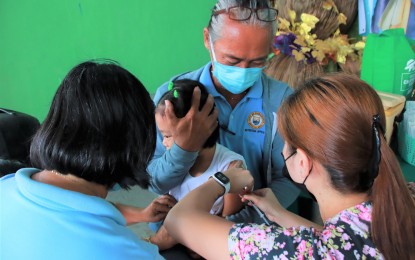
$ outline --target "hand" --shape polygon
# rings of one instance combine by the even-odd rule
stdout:
[[[190,152],[199,151],[209,136],[211,135],[218,125],[217,116],[218,118],[218,112],[216,108],[214,110],[210,115],[210,113],[214,107],[214,101],[212,96],[210,94],[201,111],[199,111],[200,99],[200,90],[197,86],[194,90],[192,100],[192,106],[184,118],[176,118],[172,104],[168,101],[165,102],[165,119],[174,139],[176,144],[183,149]]]
[[[249,171],[242,168],[243,166],[241,161],[238,162],[240,163],[234,166],[236,167],[227,170],[223,173],[230,179],[231,186],[230,184],[230,193],[234,193],[238,194],[242,193],[245,189],[252,190],[254,184],[254,180],[252,176]]]
[[[249,201],[248,205],[249,204],[253,203],[254,204],[260,209],[262,210],[267,217],[269,219],[275,222],[276,214],[281,211],[285,210],[281,205],[270,188],[263,188],[265,189],[261,189],[251,192],[252,193],[247,193],[242,196],[242,201],[245,202]]]
[[[164,195],[155,199],[145,208],[136,207],[122,204],[118,203],[113,203],[114,206],[119,210],[126,220],[127,225],[129,225],[141,222],[157,222],[163,220],[172,207],[176,204],[176,200],[172,196],[168,195]]]
[[[176,240],[173,239],[166,230],[164,225],[162,225],[155,235],[154,235],[149,238],[149,242],[150,242],[158,246],[159,248],[159,250],[165,250],[170,248],[177,244]]]
[[[145,222],[158,222],[164,219],[170,210],[177,202],[174,197],[171,197],[173,196],[166,194],[168,195],[164,195],[160,196],[152,201],[145,209],[144,207],[142,214],[143,214],[143,218]]]

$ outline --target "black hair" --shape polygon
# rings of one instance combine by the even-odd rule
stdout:
[[[17,160],[6,159],[0,158],[0,177],[2,177],[8,174],[13,173],[22,168],[29,167],[29,165],[24,162]]]
[[[63,174],[73,174],[86,180],[110,187],[116,183],[125,188],[137,184],[144,188],[148,188],[149,176],[146,170],[148,164],[154,153],[156,140],[154,105],[148,92],[140,81],[131,73],[114,62],[106,60],[84,62],[76,66],[68,73],[59,87],[53,99],[51,107],[46,118],[38,131],[35,135],[30,148],[30,158],[34,167],[49,170],[55,170]]]
[[[205,86],[201,82],[193,80],[187,79],[180,79],[182,80],[177,80],[170,83],[173,84],[172,88],[161,97],[157,105],[157,108],[163,108],[161,109],[157,109],[157,113],[158,112],[164,113],[164,102],[167,100],[171,102],[173,106],[175,114],[177,118],[183,118],[191,108],[192,102],[193,92],[196,87],[199,87],[201,92],[199,111],[203,107],[207,100],[209,94]],[[204,144],[202,148],[208,148],[213,147],[216,143],[219,137],[219,126],[214,131],[209,137]],[[213,108],[211,112],[213,112]]]

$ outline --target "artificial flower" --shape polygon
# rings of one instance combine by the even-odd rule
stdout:
[[[342,13],[341,12],[338,16],[338,24],[346,24],[347,22],[347,17]]]
[[[324,40],[318,39],[313,30],[319,21],[319,19],[313,15],[305,13],[300,14],[301,21],[295,21],[296,17],[296,13],[292,10],[288,10],[289,21],[283,18],[279,18],[280,25],[275,37],[274,42],[275,54],[282,53],[286,55],[293,56],[297,61],[309,64],[314,62],[318,62],[323,65],[328,64],[330,60],[336,63],[345,63],[348,58],[354,61],[361,60],[363,50],[365,44],[363,40],[356,43],[350,43],[351,39],[346,35],[341,34],[338,28],[332,36]],[[341,12],[338,16],[338,25],[345,24],[347,19]],[[326,0],[324,4],[327,8],[337,8],[332,0]]]

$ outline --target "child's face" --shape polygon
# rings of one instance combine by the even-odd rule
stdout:
[[[169,149],[173,146],[174,140],[169,129],[168,130],[167,125],[164,118],[159,114],[161,113],[156,113],[155,116],[156,122],[159,129],[163,137],[163,145],[167,148],[165,149]]]

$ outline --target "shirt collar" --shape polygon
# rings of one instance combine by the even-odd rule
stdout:
[[[200,78],[200,82],[206,87],[208,91],[213,97],[217,97],[222,96],[216,89],[213,83],[210,72],[210,67],[211,69],[212,64],[210,61],[203,69]],[[264,73],[262,73],[260,78],[254,84],[249,90],[249,91],[246,96],[246,97],[253,98],[261,98],[262,96],[263,90],[262,77],[265,77]]]
[[[59,187],[39,182],[31,179],[32,175],[40,171],[39,169],[31,168],[22,168],[16,172],[15,177],[17,186],[22,195],[32,201],[45,207],[54,209],[81,212],[96,215],[104,216],[115,221],[121,225],[126,225],[126,220],[118,210],[106,200],[95,196],[92,196],[69,190],[63,189]]]

